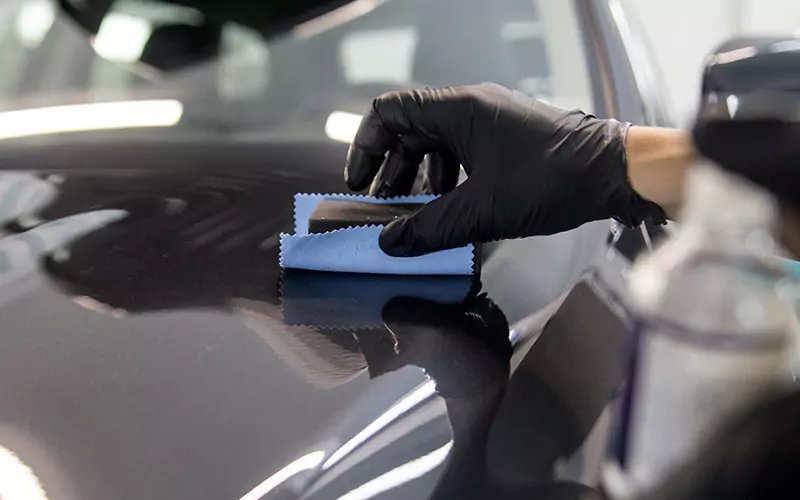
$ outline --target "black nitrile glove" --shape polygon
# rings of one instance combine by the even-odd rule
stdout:
[[[386,227],[380,237],[381,249],[392,256],[414,256],[473,243],[556,233],[572,229],[590,221],[613,217],[633,227],[648,217],[657,222],[664,222],[663,210],[634,193],[627,179],[625,140],[628,125],[612,120],[601,120],[580,111],[565,111],[495,85],[486,84],[477,86],[395,92],[378,97],[365,117],[348,155],[345,178],[350,188],[360,192],[372,183],[370,195],[384,197],[408,194],[424,155],[429,154],[426,179],[433,193],[448,193],[408,216],[400,218]],[[470,178],[456,188],[460,163]]]

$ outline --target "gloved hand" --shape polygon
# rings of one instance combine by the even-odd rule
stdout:
[[[641,198],[629,185],[626,168],[625,139],[628,125],[612,120],[601,120],[580,111],[565,111],[495,85],[485,84],[476,86],[394,92],[378,97],[364,118],[347,158],[345,179],[351,189],[361,191],[372,183],[370,195],[384,197],[408,194],[424,155],[429,154],[426,176],[433,192],[446,194],[415,212],[388,225],[381,234],[380,245],[387,254],[395,256],[414,256],[473,243],[556,233],[572,229],[590,221],[613,217],[633,227],[648,217],[660,224],[665,219],[660,207]],[[464,167],[469,179],[455,188],[460,163]]]

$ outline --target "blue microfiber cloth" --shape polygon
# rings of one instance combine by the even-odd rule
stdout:
[[[280,264],[282,268],[374,274],[429,275],[470,275],[474,273],[474,247],[470,245],[466,247],[438,252],[418,257],[400,258],[388,256],[379,248],[378,239],[383,226],[364,226],[341,229],[324,233],[309,234],[309,219],[319,203],[325,200],[358,202],[376,204],[423,204],[433,200],[436,196],[422,195],[380,199],[357,195],[346,195],[296,194],[294,203],[295,235],[281,234]]]
[[[383,328],[382,312],[384,307],[391,299],[398,297],[412,297],[444,304],[458,304],[466,299],[475,279],[470,276],[394,276],[341,273],[326,273],[292,270],[286,270],[281,275],[281,296],[284,324],[296,326],[308,326],[339,329],[358,329]]]

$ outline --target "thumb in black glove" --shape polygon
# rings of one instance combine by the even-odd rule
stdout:
[[[359,192],[371,184],[370,195],[384,197],[409,194],[420,163],[429,154],[426,177],[433,191],[448,193],[413,213],[390,224],[381,232],[380,245],[387,254],[395,256],[414,256],[473,243],[556,233],[573,229],[587,222],[613,217],[633,227],[648,217],[657,222],[664,222],[663,210],[634,192],[627,179],[625,141],[628,125],[612,120],[601,120],[580,111],[564,111],[496,85],[486,84],[476,86],[394,92],[378,97],[364,119],[348,155],[344,178],[350,188]],[[455,188],[460,163],[464,167],[469,179]]]

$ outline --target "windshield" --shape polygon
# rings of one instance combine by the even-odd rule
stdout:
[[[43,0],[5,1],[0,7],[0,109],[0,138],[127,126],[168,126],[175,130],[251,136],[270,135],[289,138],[349,141],[357,128],[361,114],[375,96],[395,89],[495,82],[562,106],[592,110],[590,76],[573,2],[561,0],[357,0],[273,37],[274,26],[245,25],[207,18],[202,11],[182,5],[151,0],[113,0],[96,35],[90,36],[52,2]],[[46,114],[11,114],[11,110],[42,111]],[[63,104],[94,104],[64,111]]]

